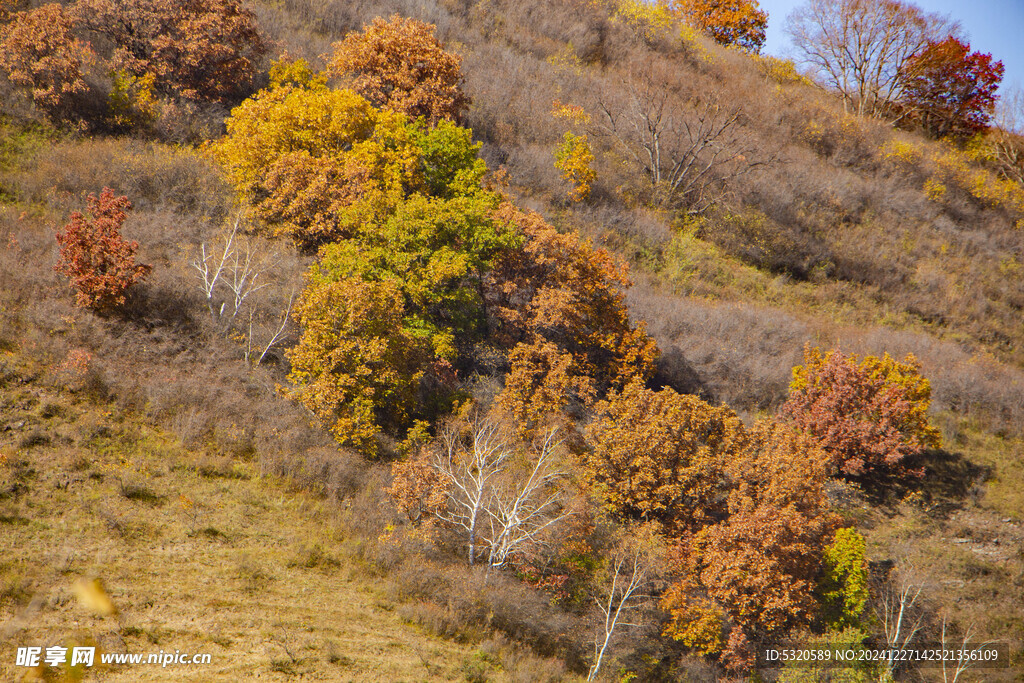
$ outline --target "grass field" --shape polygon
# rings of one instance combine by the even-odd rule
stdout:
[[[79,672],[14,668],[17,646],[94,644],[100,652],[158,653],[169,652],[210,653],[212,664],[190,666],[116,665],[88,670],[85,680],[138,681],[165,680],[211,681],[265,680],[450,681],[477,674],[492,680],[507,680],[482,649],[429,635],[402,620],[382,591],[346,554],[336,509],[259,474],[255,464],[220,459],[184,449],[173,437],[130,417],[71,394],[60,396],[14,378],[12,354],[5,354],[7,383],[0,396],[0,546],[3,550],[0,565],[0,680],[76,678]],[[114,615],[97,615],[76,598],[73,585],[80,579],[100,578],[118,612]]]

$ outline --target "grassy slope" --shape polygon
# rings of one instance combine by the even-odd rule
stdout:
[[[46,601],[28,623],[70,639],[69,624],[115,643],[113,623],[89,621],[69,597],[68,585],[80,574],[102,575],[124,613],[126,643],[134,651],[205,644],[225,664],[229,656],[264,677],[312,670],[312,677],[372,679],[459,679],[463,662],[480,663],[471,650],[406,629],[368,585],[326,510],[316,511],[317,502],[256,477],[252,463],[215,462],[197,451],[187,452],[134,418],[101,417],[102,408],[22,388],[26,395],[11,400],[4,390],[0,427],[26,419],[27,427],[0,435],[9,463],[0,473],[0,485],[27,460],[36,474],[23,494],[0,499],[0,546],[31,549],[0,568],[2,620],[23,609],[33,594]],[[955,316],[939,327],[914,318],[896,296],[912,283],[889,286],[846,280],[794,280],[743,262],[710,242],[674,233],[660,216],[651,231],[657,239],[631,237],[598,213],[577,215],[557,199],[562,189],[540,172],[551,174],[548,147],[561,131],[509,143],[476,112],[478,134],[507,158],[520,194],[562,226],[583,228],[649,273],[633,294],[634,311],[665,332],[658,338],[666,348],[677,347],[715,396],[751,412],[784,381],[805,340],[828,344],[838,340],[854,351],[926,351],[925,370],[935,381],[948,458],[935,462],[922,490],[880,501],[855,493],[844,511],[868,535],[871,559],[909,561],[929,583],[930,606],[989,636],[1024,639],[1024,537],[1024,442],[1012,435],[1020,422],[1005,432],[949,411],[951,406],[969,406],[975,394],[955,392],[960,385],[976,391],[986,412],[1005,408],[1011,423],[1020,417],[1018,371],[1008,359],[1019,358],[1019,332],[989,380],[983,361],[987,324],[1018,317]],[[990,214],[975,208],[947,236],[968,256],[977,242],[984,257],[976,266],[947,259],[935,214],[923,211],[915,179],[907,224],[921,222],[921,234],[895,231],[889,217],[831,224],[837,252],[855,262],[859,253],[878,249],[878,261],[914,256],[915,272],[956,271],[949,291],[980,293],[991,283],[1016,288],[1013,273],[994,266],[1013,255],[1019,232],[987,245],[971,223]],[[97,145],[70,141],[44,154],[46,163],[24,173],[38,175],[36,199],[12,186],[0,191],[50,215],[54,224],[82,201],[78,194],[130,174],[101,162],[92,177],[80,172],[83,158],[95,156]],[[544,56],[561,45],[527,50],[529,23],[508,21],[526,47],[488,42],[488,50],[506,50],[527,65],[525,78],[536,91],[535,120],[508,106],[508,91],[503,84],[496,99],[479,86],[493,74],[472,71],[470,92],[480,109],[507,110],[524,130],[542,128],[558,74],[544,80]],[[155,476],[139,483],[166,497],[151,501],[124,498],[110,468],[120,453],[133,453]],[[787,165],[799,182],[843,185],[858,168],[824,156],[812,166]],[[907,181],[894,173],[862,173],[881,207]],[[16,449],[35,423],[46,435],[67,431],[71,443]],[[133,434],[128,441],[88,437],[106,420],[113,432]],[[339,563],[305,567],[316,544]],[[205,510],[195,525],[182,507],[181,492]],[[68,404],[66,413],[44,420],[40,415],[46,402]],[[783,123],[800,129],[802,109],[783,107]],[[317,55],[338,33],[317,34],[310,52]],[[37,145],[16,141],[1,156],[19,156]],[[85,542],[71,541],[63,526],[88,528]],[[267,616],[260,605],[287,604],[295,611]],[[932,305],[953,309],[955,297],[936,292]],[[876,144],[864,166],[883,163]],[[150,235],[169,221],[155,212]],[[966,350],[933,342],[935,337],[961,342]],[[474,67],[487,51],[468,47]],[[111,141],[101,144],[118,152],[129,143]],[[753,79],[722,72],[741,86]],[[48,192],[57,177],[65,178],[59,192]],[[14,656],[3,650],[0,666],[8,665]],[[35,392],[37,402],[13,410]],[[217,476],[238,470],[249,479]],[[340,661],[330,663],[331,641],[335,646]],[[143,164],[136,175],[159,174]],[[403,669],[381,673],[382,662]],[[757,79],[759,98],[770,86]],[[188,240],[176,221],[174,237]],[[195,560],[210,568],[197,573]],[[632,210],[615,205],[627,219]],[[340,625],[365,627],[364,634]],[[373,2],[373,13],[388,14]]]
[[[346,556],[335,512],[318,500],[257,475],[252,464],[215,459],[183,448],[173,437],[133,417],[67,393],[62,396],[21,380],[32,374],[8,351],[0,357],[6,379],[0,396],[0,548],[5,548],[0,566],[0,680],[19,677],[13,666],[16,646],[93,642],[107,652],[202,652],[213,654],[213,665],[162,669],[146,665],[114,667],[102,675],[103,680],[285,680],[296,675],[319,680],[388,681],[457,680],[467,667],[481,666],[473,647],[434,637],[402,622],[371,579]],[[79,577],[100,577],[121,614],[116,617],[94,617],[74,598],[70,587]],[[490,679],[504,679],[496,669]]]

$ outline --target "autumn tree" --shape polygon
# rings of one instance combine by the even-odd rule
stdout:
[[[736,45],[752,53],[759,53],[765,42],[768,14],[761,9],[757,0],[676,0],[672,7],[692,26],[709,34],[721,45]]]
[[[89,90],[82,71],[96,58],[90,47],[75,36],[73,22],[60,3],[49,3],[31,10],[15,13],[8,24],[0,29],[0,66],[6,72],[8,80],[16,87],[25,91],[36,106],[53,120],[63,120],[77,117],[75,98]]]
[[[760,422],[746,434],[746,443],[722,464],[727,494],[727,515],[680,539],[675,565],[680,579],[665,595],[661,604],[673,616],[665,632],[674,639],[698,643],[704,652],[722,651],[726,664],[737,669],[749,668],[752,644],[782,637],[794,627],[808,625],[817,613],[816,591],[824,549],[831,537],[836,521],[829,511],[825,490],[828,458],[810,438],[778,423]],[[727,637],[716,634],[715,627],[730,631]]]
[[[120,231],[131,205],[126,196],[116,196],[110,188],[104,188],[100,195],[90,194],[87,199],[87,214],[76,211],[71,214],[70,221],[56,238],[60,248],[60,257],[55,269],[69,278],[76,291],[77,305],[104,311],[124,304],[126,291],[135,283],[145,278],[151,270],[151,266],[136,263],[135,258],[139,243],[124,241]]]
[[[492,193],[479,187],[475,192],[447,199],[416,194],[396,206],[393,214],[363,223],[354,239],[332,243],[322,247],[320,264],[311,270],[310,287],[351,276],[370,282],[390,280],[400,287],[406,307],[403,325],[412,333],[428,341],[438,361],[456,362],[459,346],[484,332],[485,319],[481,293],[482,277],[496,256],[518,244],[518,237],[510,227],[492,217],[499,198]]]
[[[595,406],[596,420],[587,428],[586,435],[591,449],[585,456],[587,472],[608,508],[621,518],[660,522],[673,534],[694,532],[725,515],[725,493],[721,487],[726,463],[746,446],[746,433],[741,420],[727,407],[714,407],[694,396],[678,394],[669,387],[655,392],[634,381]]]
[[[315,76],[278,73],[281,83],[258,93],[235,109],[226,123],[228,133],[211,149],[242,197],[272,234],[288,236],[308,249],[330,241],[351,238],[366,224],[379,224],[395,211],[398,204],[414,194],[450,199],[460,194],[476,193],[487,166],[477,156],[479,145],[472,142],[469,131],[444,120],[430,129],[393,112],[377,110],[353,91],[328,89]]]
[[[367,455],[375,455],[378,449],[377,435],[385,428],[398,434],[411,424],[417,405],[417,396],[426,361],[431,355],[429,342],[403,328],[405,302],[399,285],[391,280],[368,283],[354,277],[307,287],[296,309],[296,317],[302,328],[301,340],[288,353],[292,368],[289,378],[293,385],[291,396],[303,405],[323,423],[341,444],[352,447]]]
[[[259,62],[267,49],[256,26],[255,15],[238,0],[79,0],[75,7],[76,16],[85,27],[110,41],[115,47],[110,61],[113,69],[138,76],[153,74],[157,91],[167,96],[215,102],[230,102],[250,89],[259,71]]]
[[[446,51],[434,34],[434,25],[394,14],[388,21],[378,17],[360,32],[353,32],[333,45],[333,53],[328,66],[329,73],[334,77],[347,78],[350,86],[375,106],[402,113],[412,118],[424,117],[431,126],[444,119],[458,122],[470,99],[462,91],[461,57]]]
[[[1003,78],[1004,67],[1001,61],[993,61],[991,55],[970,51],[970,45],[949,35],[945,40],[930,42],[921,52],[910,59],[905,68],[905,85],[901,104],[909,110],[909,121],[921,127],[933,137],[963,140],[987,129],[994,112],[997,97],[996,92]]]
[[[891,113],[890,104],[902,98],[907,81],[906,70],[908,63],[932,41],[958,33],[958,24],[943,15],[925,12],[916,6],[897,0],[808,0],[788,16],[787,31],[806,64],[814,70],[819,78],[842,95],[846,110],[869,116],[883,116]]]
[[[576,401],[585,405],[590,403],[594,395],[593,381],[577,368],[573,355],[560,349],[553,343],[537,338],[531,343],[522,342],[516,345],[509,354],[510,369],[505,378],[505,386],[494,401],[516,427],[517,436],[524,441],[532,441],[543,429],[553,426],[560,426],[570,432],[571,428],[563,412],[571,402]]]
[[[626,267],[604,250],[591,247],[575,233],[560,233],[535,212],[524,212],[506,201],[498,207],[494,217],[501,223],[515,226],[521,236],[521,246],[498,254],[484,284],[484,293],[494,337],[505,346],[547,340],[574,357],[573,371],[594,379],[601,392],[610,386],[621,387],[634,378],[647,379],[653,374],[658,349],[641,324],[635,325],[630,321],[624,298],[624,289],[630,285]]]
[[[907,459],[928,449],[937,448],[942,444],[939,433],[931,424],[928,416],[931,394],[930,383],[920,372],[920,364],[912,354],[900,362],[885,354],[882,358],[868,356],[862,359],[834,350],[823,355],[819,349],[807,347],[804,352],[804,365],[795,367],[788,399],[781,412],[798,428],[812,435],[830,455],[832,472],[847,476],[859,476],[903,470]]]
[[[576,135],[568,130],[555,151],[555,166],[561,173],[561,178],[571,186],[566,196],[572,201],[577,202],[585,200],[589,195],[597,174],[592,167],[595,160],[587,135]]]

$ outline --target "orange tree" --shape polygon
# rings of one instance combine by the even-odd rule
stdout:
[[[602,249],[594,249],[575,233],[560,233],[535,212],[522,211],[506,201],[498,209],[496,216],[500,221],[515,226],[522,238],[520,247],[497,254],[493,269],[486,278],[484,294],[494,336],[503,345],[511,347],[518,343],[534,344],[539,340],[549,341],[573,355],[575,371],[594,379],[598,390],[623,386],[636,378],[644,380],[652,377],[658,350],[642,324],[635,325],[630,321],[624,298],[624,289],[630,285],[626,267]]]
[[[446,119],[457,122],[470,101],[462,91],[461,57],[446,51],[434,35],[434,25],[394,14],[389,20],[378,18],[360,32],[352,32],[333,46],[333,54],[328,66],[331,76],[349,78],[351,87],[376,106],[405,114],[412,118],[424,117],[429,125],[435,125],[439,120]]]
[[[33,103],[55,121],[75,117],[81,112],[76,111],[76,96],[88,91],[88,87],[84,79],[83,68],[96,57],[88,46],[73,35],[73,21],[58,3],[50,3],[32,10],[14,13],[9,24],[0,28],[0,65],[13,85],[27,92]]]
[[[761,422],[745,434],[745,443],[723,463],[724,488],[728,491],[725,516],[678,540],[675,564],[678,578],[661,602],[672,617],[665,634],[707,653],[722,652],[725,665],[740,669],[749,668],[750,644],[779,638],[795,627],[810,625],[818,610],[816,592],[823,565],[823,556],[837,522],[828,509],[826,494],[827,457],[810,438],[778,423]]]
[[[766,31],[768,16],[759,6],[758,0],[676,0],[673,7],[688,23],[712,36],[719,43],[725,45],[737,45],[753,53],[760,52],[766,39]]]
[[[79,0],[74,10],[80,22],[89,30],[107,39],[114,46],[110,64],[114,69],[138,76],[152,74],[157,91],[167,96],[227,103],[246,93],[259,73],[259,63],[266,49],[256,25],[255,15],[238,0]]]
[[[835,349],[823,355],[819,349],[807,347],[804,352],[804,365],[794,368],[789,397],[781,412],[795,427],[812,435],[830,456],[830,471],[846,476],[861,476],[879,472],[898,472],[904,469],[908,458],[941,445],[939,433],[930,423],[928,416],[931,395],[930,382],[920,374],[920,365],[912,354],[900,362],[885,354],[882,358],[868,356],[861,360]]]
[[[588,475],[608,508],[619,518],[659,522],[672,535],[693,533],[725,514],[725,492],[722,488],[726,463],[745,448],[747,437],[741,420],[727,407],[715,407],[694,396],[679,394],[668,388],[657,391],[646,389],[640,382],[633,382],[595,406],[597,417],[585,432],[591,449],[584,457]]]
[[[125,241],[119,231],[132,205],[125,196],[115,196],[111,188],[104,188],[99,197],[91,193],[88,198],[88,216],[76,211],[71,214],[70,221],[56,238],[60,248],[60,257],[55,269],[70,278],[77,292],[77,304],[102,311],[124,304],[127,289],[148,275],[152,266],[135,263],[135,259],[138,243]]]

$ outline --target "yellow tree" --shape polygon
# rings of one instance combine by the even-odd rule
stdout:
[[[695,532],[723,516],[725,511],[724,473],[727,463],[746,447],[747,437],[741,419],[727,407],[715,407],[694,396],[679,394],[669,388],[658,391],[647,390],[637,381],[596,405],[597,418],[585,432],[592,450],[584,456],[588,474],[608,507],[620,517],[660,522],[673,535]]]
[[[392,281],[370,283],[351,278],[308,287],[295,312],[303,330],[299,343],[288,353],[293,368],[289,377],[295,386],[291,394],[320,420],[340,442],[372,456],[377,450],[376,438],[382,427],[398,431],[409,425],[416,401],[425,362],[432,355],[428,342],[403,329],[404,299],[400,287]]]
[[[335,77],[348,78],[352,88],[370,101],[374,106],[400,112],[412,118],[424,117],[431,126],[443,119],[458,121],[463,111],[468,107],[469,99],[462,91],[461,57],[445,50],[434,34],[434,25],[394,14],[389,20],[378,18],[360,32],[353,32],[333,45],[333,54],[329,64],[329,73]]]

